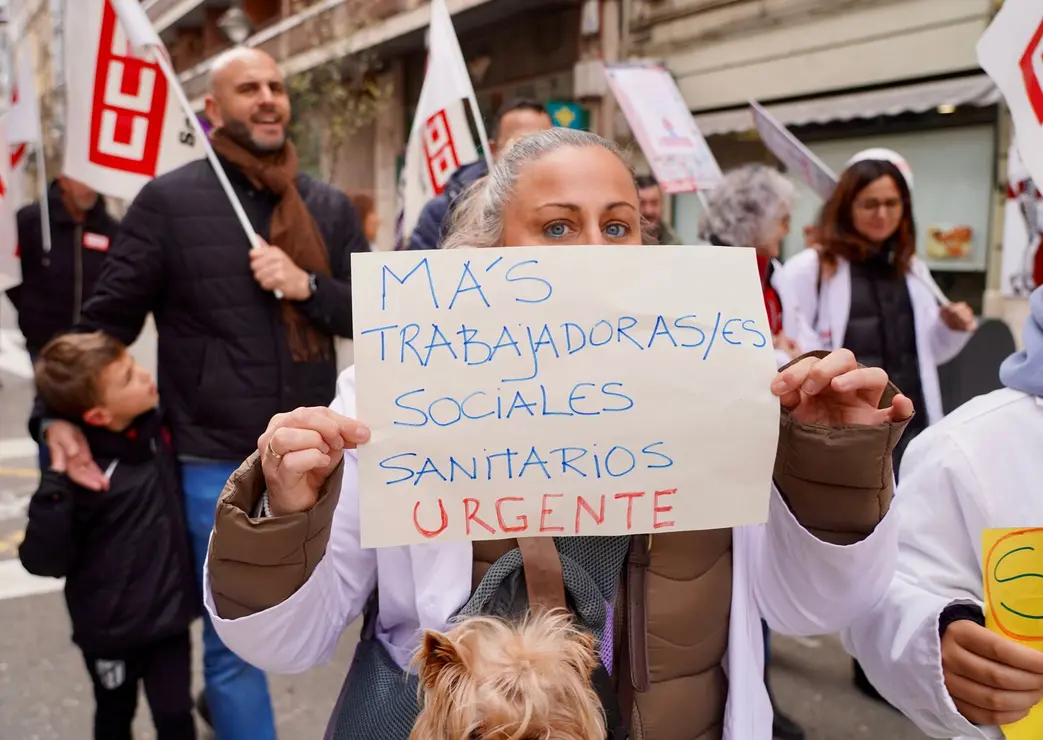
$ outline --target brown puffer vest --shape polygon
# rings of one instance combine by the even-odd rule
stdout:
[[[722,663],[727,648],[732,584],[731,529],[694,532],[676,532],[632,537],[630,556],[618,590],[614,613],[627,616],[616,620],[617,691],[623,711],[631,705],[631,737],[635,740],[710,740],[721,738],[728,687]],[[519,546],[518,540],[475,541],[472,585],[475,589],[494,562],[507,552]],[[633,675],[632,690],[619,678],[626,673]],[[640,559],[642,549],[647,556],[647,564]],[[546,551],[557,557],[552,545]]]

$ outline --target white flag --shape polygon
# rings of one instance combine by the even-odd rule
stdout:
[[[160,42],[136,0],[67,0],[67,18],[75,4],[78,32],[66,36],[67,82],[67,126],[64,174],[86,184],[101,193],[129,200],[152,178],[207,155],[200,136],[159,65],[152,61],[152,53],[164,53],[162,47],[151,46]]]
[[[110,0],[117,15],[125,31],[128,40],[133,48],[139,51],[143,51],[152,46],[162,49],[163,44],[148,18],[140,0]]]
[[[816,155],[801,142],[782,124],[756,101],[750,100],[755,127],[763,143],[786,167],[789,172],[800,178],[825,201],[829,199],[837,184],[837,176]]]
[[[25,196],[25,185],[27,177],[27,167],[29,156],[29,144],[9,145],[9,156],[8,160],[9,172],[8,180],[5,184],[5,196],[15,212],[28,203]]]
[[[402,235],[408,239],[425,204],[432,198],[441,194],[449,178],[460,166],[477,160],[479,156],[469,127],[465,109],[465,101],[471,101],[473,108],[477,109],[470,78],[449,13],[443,0],[432,0],[429,33],[429,52],[426,72],[406,151],[402,203]],[[480,117],[476,115],[476,126],[484,127]]]
[[[8,156],[0,156],[0,291],[21,283],[21,274],[16,221],[15,216],[19,203],[14,200],[11,185],[11,175]],[[6,152],[8,148],[7,141],[0,130],[0,152]]]
[[[1043,4],[1038,0],[1006,0],[997,14],[978,42],[977,51],[979,63],[1003,94],[1011,113],[1019,149],[1025,165],[1037,183],[1043,182]]]
[[[12,90],[11,107],[4,116],[3,126],[6,139],[10,145],[29,144],[40,144],[41,130],[40,113],[35,85],[33,64],[28,43],[22,43],[17,57],[16,81]]]

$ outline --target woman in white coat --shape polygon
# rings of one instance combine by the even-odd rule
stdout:
[[[1026,350],[1016,353],[1001,366],[1000,376],[1005,388],[969,401],[923,434],[910,446],[896,502],[901,528],[898,572],[885,598],[843,634],[845,647],[862,663],[867,674],[887,699],[933,738],[1002,738],[997,726],[1017,721],[1043,699],[1043,652],[1024,647],[984,628],[981,531],[988,528],[1043,527],[1043,360],[1043,287],[1032,294],[1032,312],[1024,331]],[[1028,608],[1014,602],[1006,605],[1032,615],[1041,612],[1037,602],[1028,602]],[[1026,572],[1039,571],[1030,561]]]
[[[781,633],[820,634],[841,629],[879,599],[893,574],[896,523],[887,515],[892,485],[890,450],[912,412],[911,402],[890,385],[882,369],[858,367],[849,351],[801,358],[777,375],[771,390],[781,399],[780,434],[768,524],[702,532],[668,532],[622,538],[627,565],[597,557],[613,544],[606,537],[522,538],[497,556],[492,567],[478,553],[504,543],[433,541],[423,545],[366,549],[360,546],[358,466],[353,447],[369,440],[369,432],[356,417],[354,370],[343,372],[331,408],[302,409],[273,418],[255,453],[230,479],[217,510],[204,581],[204,603],[221,638],[251,664],[276,672],[299,672],[330,659],[344,629],[366,610],[366,626],[327,737],[406,740],[416,711],[416,679],[405,675],[424,628],[441,630],[513,562],[511,574],[523,573],[536,559],[543,566],[521,590],[546,582],[549,571],[582,561],[604,570],[611,594],[566,588],[577,620],[602,640],[602,661],[618,693],[619,715],[645,740],[770,740],[773,715],[763,680],[762,618]],[[641,224],[633,175],[616,146],[591,134],[558,128],[525,138],[509,148],[461,206],[445,245],[477,247],[533,245],[640,245]],[[478,727],[474,740],[504,736]],[[615,589],[624,579],[627,585],[618,610]],[[623,668],[611,658],[618,649]],[[574,556],[558,558],[562,547]]]
[[[916,230],[911,202],[912,175],[903,157],[889,150],[875,149],[859,153],[848,163],[831,198],[823,207],[818,227],[819,244],[790,258],[783,267],[784,298],[804,315],[797,342],[803,350],[849,348],[864,364],[882,367],[923,412],[912,421],[895,451],[895,473],[899,475],[902,452],[915,435],[944,416],[937,367],[958,355],[977,326],[973,311],[963,302],[940,308],[927,282],[934,283],[926,266],[916,257]]]

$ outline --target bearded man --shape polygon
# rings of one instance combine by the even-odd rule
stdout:
[[[291,112],[283,74],[269,54],[239,47],[219,57],[213,65],[206,112],[214,128],[210,140],[261,243],[253,250],[210,163],[195,161],[148,183],[129,208],[91,300],[85,306],[75,330],[108,332],[129,346],[138,336],[149,312],[154,314],[158,335],[158,385],[181,468],[187,524],[200,583],[217,500],[229,476],[252,450],[272,415],[302,406],[326,405],[334,398],[337,369],[333,338],[352,336],[350,254],[370,248],[346,194],[299,172],[297,153],[286,135]],[[227,650],[204,616],[204,666],[208,715],[219,740],[275,740],[274,720],[265,675]],[[43,434],[55,467],[88,488],[103,489],[107,483],[80,432],[38,404],[29,428],[35,436]]]

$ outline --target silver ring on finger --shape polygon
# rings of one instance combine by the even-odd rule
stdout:
[[[267,446],[267,451],[271,458],[278,462],[280,460],[283,458],[283,454],[276,453],[273,448],[272,443],[272,439],[269,439]]]

